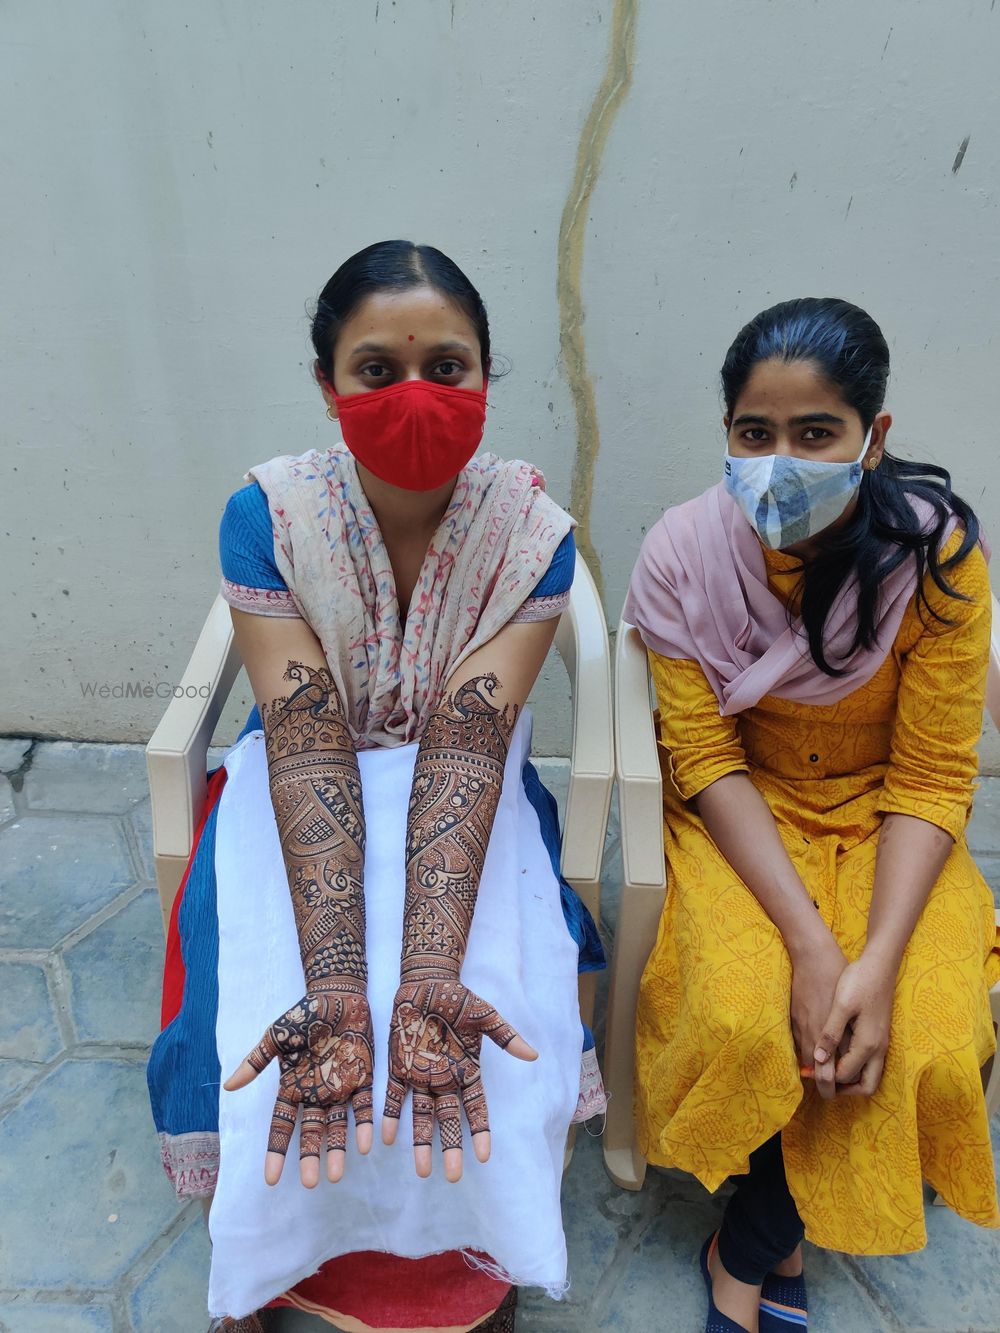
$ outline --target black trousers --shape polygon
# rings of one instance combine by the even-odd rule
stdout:
[[[788,1257],[804,1237],[804,1227],[787,1185],[779,1133],[751,1153],[749,1174],[733,1177],[736,1188],[726,1208],[718,1242],[719,1256],[726,1270],[740,1281],[758,1285],[777,1263]]]

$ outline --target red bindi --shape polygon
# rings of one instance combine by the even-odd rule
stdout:
[[[409,341],[411,342],[415,340],[415,335],[411,334],[407,336]]]

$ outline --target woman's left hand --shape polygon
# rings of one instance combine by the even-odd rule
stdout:
[[[490,1152],[489,1117],[480,1073],[480,1048],[484,1036],[517,1058],[533,1062],[538,1053],[487,1003],[453,977],[402,982],[395,995],[389,1037],[389,1073],[382,1129],[383,1143],[394,1143],[406,1090],[413,1089],[413,1134],[416,1171],[422,1178],[431,1174],[431,1149],[434,1119],[438,1121],[447,1179],[457,1181],[462,1173],[462,1142],[461,1109],[465,1109],[477,1158],[486,1162]]]
[[[836,987],[833,1003],[814,1053],[816,1087],[822,1097],[829,1099],[838,1094],[872,1096],[879,1086],[888,1047],[897,970],[871,955],[863,953],[860,959],[845,968]]]

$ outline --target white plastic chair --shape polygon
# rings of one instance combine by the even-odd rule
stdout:
[[[154,861],[165,928],[192,849],[194,833],[206,800],[207,752],[218,721],[241,666],[228,605],[219,595],[211,608],[183,676],[178,696],[172,699],[146,747],[152,810]],[[594,582],[582,557],[578,554],[569,605],[557,628],[555,646],[566,667],[571,686],[573,727],[569,783],[563,831],[562,872],[599,922],[600,875],[614,770],[611,698],[611,667],[607,627]],[[595,987],[594,973],[581,974],[581,1012],[585,1022],[592,1024]],[[184,697],[184,686],[202,687],[207,680],[212,685],[208,697]]]
[[[610,1097],[604,1140],[605,1169],[620,1187],[636,1191],[642,1187],[647,1163],[636,1142],[633,1107],[635,1012],[640,975],[654,945],[666,891],[663,837],[662,780],[658,757],[647,654],[636,628],[622,620],[617,632],[615,670],[615,747],[623,861],[623,881],[611,967],[604,1064],[605,1083]],[[1000,730],[1000,605],[994,596],[986,711]],[[988,1114],[1000,1107],[1000,1052],[985,1084]],[[1000,983],[990,993],[992,1021],[1000,1029]]]

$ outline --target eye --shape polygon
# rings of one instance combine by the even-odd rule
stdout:
[[[367,363],[359,369],[358,374],[363,377],[376,380],[382,379],[389,375],[389,371],[387,367],[380,363],[371,362],[373,363]]]
[[[821,427],[815,426],[807,428],[803,434],[803,439],[820,441],[832,438],[831,432]]]
[[[747,429],[741,433],[742,438],[754,443],[764,442],[767,438],[767,431],[763,428],[757,427],[753,427]]]
[[[453,359],[447,359],[437,364],[435,368],[435,372],[442,377],[447,378],[463,373],[465,368],[463,364]]]

